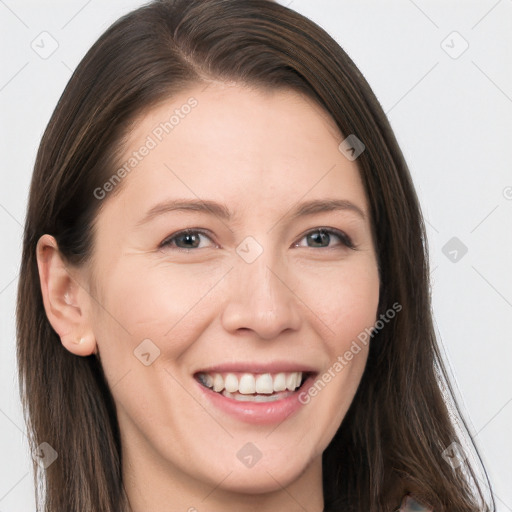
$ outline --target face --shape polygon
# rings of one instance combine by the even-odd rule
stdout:
[[[90,324],[105,373],[115,399],[123,443],[123,453],[128,475],[162,473],[186,486],[203,485],[206,493],[215,485],[220,490],[256,494],[283,488],[314,469],[318,477],[323,453],[341,423],[357,389],[366,362],[368,347],[360,343],[357,353],[353,349],[356,338],[376,321],[379,292],[379,279],[367,200],[355,161],[348,160],[337,148],[344,138],[331,119],[319,106],[295,92],[284,90],[268,92],[235,85],[214,83],[193,88],[156,107],[138,120],[128,138],[120,164],[128,163],[119,194],[107,190],[95,228],[95,248],[88,278],[96,296],[90,303]]]

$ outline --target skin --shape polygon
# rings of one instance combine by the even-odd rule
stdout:
[[[359,385],[369,351],[367,345],[306,405],[278,425],[256,425],[229,417],[204,397],[192,375],[201,368],[226,362],[290,360],[315,367],[321,376],[348,349],[359,333],[375,324],[379,295],[379,278],[367,200],[356,162],[349,161],[337,148],[344,138],[328,114],[313,101],[291,90],[265,91],[241,85],[214,82],[193,87],[161,104],[138,119],[126,142],[123,162],[142,145],[155,127],[193,96],[199,103],[123,180],[121,189],[105,198],[96,223],[93,259],[87,266],[72,269],[63,262],[54,239],[46,234],[39,240],[37,251],[43,297],[49,320],[66,348],[78,356],[98,353],[116,403],[123,444],[123,473],[125,486],[133,511],[239,512],[276,510],[321,512],[323,508],[321,456],[340,425]],[[212,200],[225,204],[235,215],[229,221],[207,212],[170,211],[138,226],[145,213],[162,200],[176,198]],[[349,209],[325,212],[294,219],[288,214],[299,202],[330,198],[348,200],[362,210],[364,217]],[[337,235],[316,243],[305,235],[321,227],[342,230],[357,246],[349,249]],[[161,353],[149,367],[142,364],[133,352],[144,339],[150,339]],[[264,252],[249,264],[235,250],[248,235],[255,239]],[[258,447],[262,458],[249,469],[235,456],[249,441]],[[196,235],[197,248],[182,237],[163,248],[159,244],[185,228],[207,229],[207,235]]]

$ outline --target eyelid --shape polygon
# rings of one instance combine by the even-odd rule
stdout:
[[[300,236],[299,239],[300,240],[312,233],[319,232],[321,231],[330,235],[334,234],[336,236],[341,240],[342,244],[351,249],[356,250],[357,248],[352,239],[348,234],[341,230],[334,228],[324,226],[320,226],[309,230]],[[321,249],[335,249],[335,247],[326,247]]]
[[[194,234],[198,233],[208,238],[216,245],[212,238],[211,233],[207,230],[200,228],[188,228],[181,230],[172,234],[167,237],[160,243],[159,248],[164,248],[169,245],[170,245],[171,241],[181,236],[189,234]],[[189,249],[178,247],[173,248],[179,251],[183,251],[198,250],[196,249]]]

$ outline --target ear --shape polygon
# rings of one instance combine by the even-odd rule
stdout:
[[[36,252],[43,302],[48,319],[53,328],[59,336],[64,347],[72,353],[81,356],[86,356],[96,352],[96,342],[87,313],[89,309],[89,294],[80,284],[60,254],[56,240],[53,236],[45,234],[38,240]]]

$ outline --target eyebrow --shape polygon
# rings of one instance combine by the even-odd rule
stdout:
[[[161,202],[151,208],[137,224],[139,226],[148,222],[154,218],[165,213],[176,211],[191,211],[210,214],[227,221],[231,220],[234,216],[232,212],[223,204],[209,200],[174,199]],[[355,213],[364,220],[366,216],[362,209],[350,201],[343,199],[324,199],[320,200],[312,200],[300,203],[291,210],[291,212],[285,215],[292,219],[322,213],[334,211],[347,211]]]

